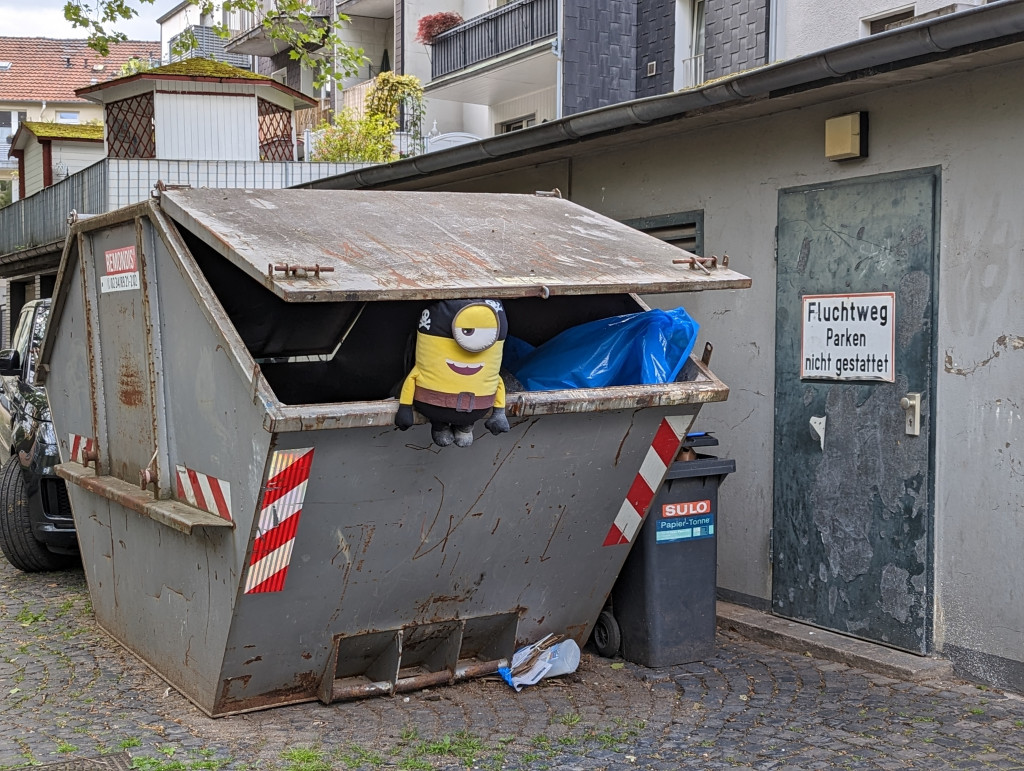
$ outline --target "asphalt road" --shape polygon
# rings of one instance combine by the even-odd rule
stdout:
[[[206,717],[96,626],[82,573],[24,575],[0,560],[0,768],[58,764],[70,769],[137,768],[146,771],[211,771],[241,769],[324,771],[331,769],[544,769],[834,769],[975,768],[1024,769],[1024,698],[949,678],[909,683],[798,653],[785,652],[721,631],[715,658],[699,664],[651,670],[585,653],[578,672],[516,693],[497,680],[487,679],[410,694],[327,706],[314,703],[213,720]]]

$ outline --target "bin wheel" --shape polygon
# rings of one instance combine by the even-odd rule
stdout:
[[[59,570],[69,567],[75,561],[71,557],[50,552],[43,543],[39,542],[33,535],[29,509],[20,463],[17,457],[12,457],[0,472],[0,549],[11,565],[24,572],[35,572]]]
[[[619,651],[621,643],[621,634],[619,624],[610,610],[603,610],[599,616],[592,632],[592,640],[597,651],[602,657],[609,658],[615,657]]]

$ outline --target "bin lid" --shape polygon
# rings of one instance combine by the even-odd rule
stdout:
[[[703,271],[677,261],[694,255],[562,198],[517,194],[368,191],[185,189],[162,192],[161,209],[179,224],[286,301],[305,302],[440,299],[480,296],[509,297],[636,292],[655,293],[750,287],[750,278],[723,267]],[[286,266],[309,269],[285,273]]]

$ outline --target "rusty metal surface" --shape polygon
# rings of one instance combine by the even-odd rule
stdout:
[[[146,517],[186,534],[191,534],[194,528],[204,527],[233,528],[233,523],[181,502],[156,500],[151,492],[141,489],[137,486],[111,476],[98,476],[94,470],[69,460],[57,466],[55,470],[61,478],[92,493],[109,500]]]
[[[638,409],[719,402],[727,400],[729,388],[697,360],[691,357],[682,375],[685,381],[663,384],[624,386],[570,390],[508,392],[506,399],[506,412],[511,417],[522,418],[556,414]],[[266,430],[272,432],[313,431],[372,426],[387,427],[393,425],[398,403],[396,398],[376,401],[292,406],[271,404],[263,424]],[[417,413],[417,424],[428,422]]]
[[[161,196],[161,209],[257,281],[288,301],[439,299],[479,294],[499,298],[564,294],[649,293],[749,287],[749,278],[721,266],[706,273],[672,263],[681,257],[680,249],[565,200],[521,195],[355,191],[267,190],[193,190],[169,191]],[[267,275],[270,264],[321,265],[320,275]]]

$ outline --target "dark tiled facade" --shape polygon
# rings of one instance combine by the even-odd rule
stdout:
[[[744,70],[767,63],[768,41],[768,12],[769,0],[706,0],[705,75],[709,79]]]
[[[667,93],[672,90],[675,67],[683,56],[675,51],[676,0],[566,0],[563,39],[563,114],[571,114],[637,98]],[[767,63],[768,39],[768,0],[705,0],[705,74],[709,79]],[[648,75],[648,64],[655,64],[653,75]]]

